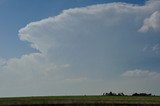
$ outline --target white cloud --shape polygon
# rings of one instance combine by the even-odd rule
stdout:
[[[80,85],[76,87],[78,87],[82,84],[89,92],[92,88],[92,93],[97,90],[99,86],[95,86],[99,84],[106,88],[107,84],[104,83],[110,78],[111,69],[114,75],[116,75],[118,70],[122,70],[121,67],[126,65],[126,61],[136,59],[134,58],[139,52],[136,51],[140,44],[141,40],[135,40],[137,36],[137,30],[141,23],[152,13],[151,17],[147,20],[156,20],[151,24],[155,24],[150,27],[158,28],[155,22],[158,20],[155,16],[160,14],[156,12],[160,9],[160,2],[158,1],[145,3],[147,4],[143,6],[134,5],[123,3],[115,3],[95,5],[86,7],[65,10],[60,14],[54,17],[50,17],[36,22],[32,22],[27,25],[19,30],[19,36],[20,40],[30,42],[32,48],[38,49],[39,53],[25,54],[19,58],[12,58],[8,60],[0,62],[0,69],[5,70],[0,75],[0,81],[9,82],[9,84],[1,85],[6,89],[12,94],[10,88],[17,91],[17,89],[25,94],[34,94],[35,91],[38,94],[49,94],[54,91],[60,91],[65,93],[64,86],[68,86],[68,88],[74,88],[75,81]],[[132,70],[122,74],[125,76],[155,76],[156,72],[145,71],[141,70]],[[99,79],[103,79],[103,83],[96,83],[96,79],[99,82]],[[117,78],[116,80],[114,86],[118,84]],[[79,88],[79,91],[75,89],[75,92],[81,92]],[[93,88],[89,87],[90,86],[94,86]],[[61,82],[67,82],[65,83],[59,83]],[[115,86],[110,88],[115,88]],[[72,86],[72,82],[74,83]]]
[[[0,59],[0,66],[1,66],[5,65],[7,60],[3,59]]]
[[[25,27],[19,30],[19,36],[21,40],[25,40],[26,41],[31,42],[31,47],[38,49],[41,52],[47,52],[49,48],[53,48],[55,46],[60,45],[56,43],[64,43],[72,37],[73,38],[79,36],[77,35],[82,36],[81,33],[83,33],[85,37],[86,35],[90,36],[91,32],[89,31],[94,31],[96,28],[97,32],[103,29],[114,26],[120,26],[117,24],[129,23],[130,21],[135,22],[139,14],[139,18],[145,18],[145,16],[154,12],[150,17],[150,18],[145,19],[144,24],[139,31],[146,31],[151,28],[156,29],[154,30],[159,29],[160,14],[157,10],[160,3],[159,1],[154,1],[156,2],[150,2],[148,3],[144,6],[140,6],[122,3],[118,3],[104,4],[90,6],[82,8],[78,8],[65,10],[59,15],[54,17],[50,17],[36,22],[32,22]],[[124,24],[124,28],[128,26]]]
[[[7,63],[7,60],[5,59],[0,59],[0,68],[1,70],[0,71],[4,71],[4,67]]]
[[[149,78],[160,79],[160,73],[156,72],[154,72],[147,70],[135,69],[133,70],[129,70],[123,73],[122,76],[127,77],[133,77],[138,78],[136,77],[141,78],[145,78],[143,77]]]
[[[160,31],[160,12],[158,11],[157,11],[153,13],[150,17],[145,19],[144,22],[143,26],[138,30],[141,32],[146,32],[152,29],[152,30],[156,31]]]

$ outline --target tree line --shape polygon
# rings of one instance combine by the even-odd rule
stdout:
[[[124,94],[125,93],[118,93],[110,92],[108,93],[104,93],[101,95],[106,96],[129,96]],[[146,94],[148,93],[134,93],[130,96],[154,96],[150,93]]]

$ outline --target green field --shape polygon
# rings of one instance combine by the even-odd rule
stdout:
[[[160,97],[158,96],[152,96],[148,97],[138,96],[139,97],[135,96],[47,96],[49,97],[45,96],[47,97],[23,97],[5,98],[0,98],[0,105],[21,105],[38,104],[159,104],[160,106]]]

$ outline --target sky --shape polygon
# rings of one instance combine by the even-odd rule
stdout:
[[[137,92],[151,93],[156,95],[160,95],[160,87],[159,83],[160,79],[160,0],[80,0],[4,0],[0,0],[0,50],[0,97],[21,96],[42,96],[65,95],[100,95],[105,92],[123,92],[126,94],[131,94]]]

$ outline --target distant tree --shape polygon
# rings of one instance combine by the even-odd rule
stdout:
[[[113,93],[111,92],[108,93],[110,94],[108,95],[113,96]]]
[[[110,91],[108,95],[111,96],[116,96],[118,94],[111,92]]]
[[[148,96],[152,96],[151,92],[150,94],[149,92]]]
[[[145,93],[135,93],[131,95],[134,96],[152,96],[152,94],[150,92],[149,94]]]
[[[133,96],[138,96],[139,94],[138,93],[134,93],[134,94],[131,95]]]
[[[125,96],[124,93],[118,93],[118,96]]]
[[[111,92],[107,93],[104,93],[101,95],[106,96],[125,96],[124,93],[118,93],[118,94]]]

